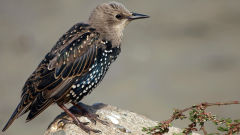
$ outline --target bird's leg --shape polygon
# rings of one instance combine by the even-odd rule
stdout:
[[[92,129],[86,126],[84,123],[80,122],[78,118],[71,112],[62,104],[58,104],[58,106],[64,110],[66,114],[72,118],[73,119],[73,123],[75,124],[86,132],[88,133],[92,132],[96,133],[100,133],[101,131],[94,129]]]
[[[94,113],[92,113],[85,108],[80,105],[76,103],[72,102],[73,105],[78,108],[81,114],[82,115],[86,116],[89,120],[95,124],[96,124],[96,121],[101,123],[105,125],[108,125],[108,122],[104,121],[99,119],[99,115],[98,115]]]
[[[66,124],[72,124],[73,122],[73,121],[66,118],[61,118],[60,122],[59,120],[57,124],[59,128],[63,128]],[[82,124],[86,125],[90,123],[88,122],[82,122]]]

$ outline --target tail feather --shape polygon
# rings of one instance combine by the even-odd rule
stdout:
[[[25,107],[22,106],[22,102],[20,102],[15,110],[11,116],[7,123],[2,130],[2,132],[6,131],[9,127],[14,121],[17,117],[18,119],[18,115],[23,111]]]
[[[22,99],[13,113],[7,123],[2,130],[2,132],[6,131],[9,127],[14,121],[16,119],[21,116],[21,115],[25,113],[29,110],[29,106],[31,105],[31,102],[25,102],[28,101],[28,95],[24,95],[22,98]]]
[[[30,112],[28,115],[27,120],[26,118],[26,122],[28,122],[33,119],[37,116],[49,106],[53,103],[53,99],[45,99],[41,96],[39,96],[35,103],[31,105]]]

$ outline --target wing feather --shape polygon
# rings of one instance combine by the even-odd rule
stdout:
[[[3,130],[6,130],[13,122],[17,118],[29,111],[30,111],[27,120],[31,120],[39,114],[55,101],[58,100],[55,98],[61,97],[61,93],[65,93],[71,87],[72,83],[71,79],[77,76],[81,76],[82,74],[86,73],[93,63],[94,60],[97,55],[97,49],[96,45],[100,42],[99,34],[92,28],[87,24],[80,23],[75,25],[67,32],[62,36],[50,52],[46,55],[44,60],[40,63],[38,67],[28,79],[25,84],[23,88],[21,96],[21,100],[19,104],[6,125]]]

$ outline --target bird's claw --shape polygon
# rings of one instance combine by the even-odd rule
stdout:
[[[72,120],[66,119],[67,118],[63,118],[57,122],[57,127],[60,128],[64,128],[65,125],[74,123],[74,124],[76,123]],[[88,125],[90,123],[88,122],[80,122],[84,125]]]
[[[82,122],[78,121],[70,120],[64,118],[60,120],[60,122],[59,120],[57,124],[58,128],[65,128],[63,127],[67,124],[72,124],[73,123],[79,127],[87,133],[90,134],[90,132],[98,133],[102,133],[101,132],[100,130],[92,129],[86,126],[87,124],[88,126],[89,122]]]
[[[98,133],[102,133],[101,132],[100,130],[94,129],[87,127],[84,123],[77,121],[73,121],[75,125],[76,125],[86,132],[86,133],[90,134],[90,132]]]
[[[72,123],[72,121],[65,118],[61,119],[61,120],[57,122],[57,127],[60,128],[64,128],[65,125],[68,124]]]
[[[104,121],[99,119],[99,115],[88,112],[88,113],[85,114],[84,116],[85,116],[92,122],[96,125],[96,122],[99,122],[104,125],[108,125],[108,122]]]
[[[78,108],[78,113],[83,116],[87,117],[92,123],[96,125],[96,122],[99,122],[104,125],[108,125],[109,123],[105,121],[99,119],[99,115],[94,113],[93,113],[87,109],[77,104],[75,104],[73,103],[74,106]]]

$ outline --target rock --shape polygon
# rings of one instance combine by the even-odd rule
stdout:
[[[108,125],[105,125],[101,123],[97,122],[96,125],[93,123],[87,118],[83,116],[78,117],[81,122],[86,122],[90,123],[87,126],[91,128],[100,130],[102,132],[97,134],[102,135],[142,135],[146,133],[142,132],[142,128],[145,127],[156,126],[157,122],[149,119],[142,115],[137,114],[126,110],[123,110],[113,106],[100,103],[98,103],[91,106],[88,106],[84,104],[81,104],[81,106],[85,106],[90,112],[98,114],[100,119],[109,123]],[[56,117],[54,121],[50,124],[44,135],[88,135],[87,133],[74,124],[73,123],[65,124],[64,126],[62,120],[66,119],[71,120],[65,113],[61,113],[60,115]],[[177,133],[181,131],[181,129],[171,127],[169,133],[165,135],[171,135],[174,133],[172,132]],[[77,108],[73,107],[69,108],[73,113],[77,111]],[[196,135],[198,134],[194,134],[192,135]],[[95,133],[90,133],[93,134]]]

